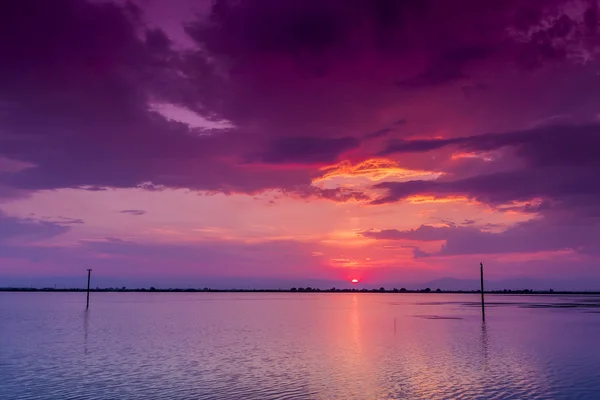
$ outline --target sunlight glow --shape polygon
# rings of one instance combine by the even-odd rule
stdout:
[[[337,265],[346,267],[351,266],[357,266],[359,263],[355,260],[344,258],[338,258],[336,259],[331,259],[330,261],[333,265]]]

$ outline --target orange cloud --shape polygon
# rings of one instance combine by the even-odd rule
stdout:
[[[416,196],[411,196],[405,199],[411,204],[434,203],[460,203],[469,202],[478,203],[464,196],[454,196],[442,197],[428,196],[414,195]]]
[[[456,153],[452,154],[451,159],[454,160],[465,158],[477,158],[487,162],[494,161],[494,157],[489,153],[471,152],[462,152],[460,153]]]
[[[382,158],[372,158],[353,165],[350,161],[344,161],[332,166],[322,168],[323,175],[313,180],[313,183],[317,183],[334,180],[344,180],[360,178],[371,182],[384,180],[391,181],[430,180],[436,179],[444,174],[440,172],[418,170],[411,170],[400,167],[395,161]]]

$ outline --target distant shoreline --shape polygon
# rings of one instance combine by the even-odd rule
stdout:
[[[165,289],[150,287],[152,288],[137,288],[133,289],[125,288],[100,288],[90,289],[90,292],[101,293],[103,292],[108,293],[376,293],[401,294],[480,294],[480,290],[467,291],[461,290],[423,289],[419,290],[397,289],[329,289],[303,288],[281,289],[213,289],[209,288],[197,289]],[[564,291],[542,290],[495,290],[485,291],[486,294],[525,295],[600,295],[600,291]],[[86,289],[74,288],[63,289],[59,288],[26,288],[0,287],[0,292],[56,292],[60,293],[71,292],[86,292]]]

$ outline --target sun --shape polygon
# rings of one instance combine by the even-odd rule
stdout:
[[[355,284],[359,282],[359,280],[355,278],[351,280],[351,283]]]

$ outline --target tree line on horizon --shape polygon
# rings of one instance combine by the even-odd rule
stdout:
[[[445,290],[438,288],[434,290],[430,288],[418,289],[397,288],[387,289],[383,287],[371,289],[363,288],[339,288],[333,287],[328,289],[324,289],[308,287],[293,287],[289,289],[215,289],[207,287],[201,288],[157,288],[153,286],[149,288],[129,288],[124,287],[114,287],[102,288],[98,287],[90,289],[91,292],[290,292],[294,293],[303,292],[313,292],[330,293],[334,292],[349,293],[480,293],[480,290]],[[570,291],[555,291],[552,289],[544,290],[522,289],[515,290],[507,289],[500,290],[486,290],[485,293],[498,294],[542,294],[581,293],[600,294],[600,292]],[[33,291],[50,292],[84,292],[88,289],[82,288],[64,288],[46,287],[42,288],[24,287],[0,287],[0,291],[18,291],[29,292]]]

